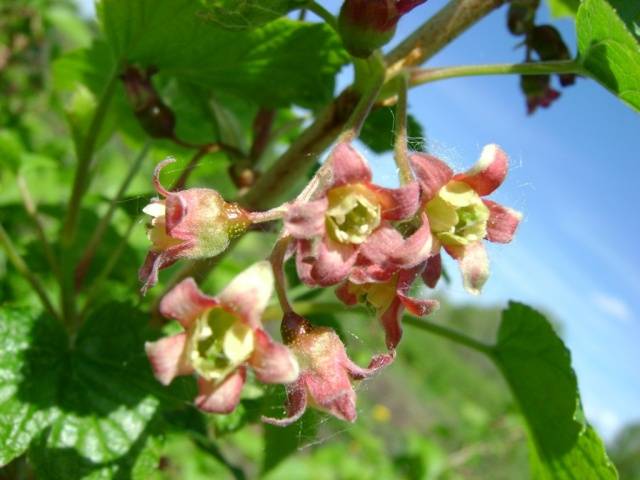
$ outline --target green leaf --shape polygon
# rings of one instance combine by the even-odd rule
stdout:
[[[382,153],[393,150],[395,137],[394,134],[394,125],[395,121],[394,110],[390,108],[381,108],[374,111],[368,116],[361,133],[360,140],[372,150],[377,153]],[[421,125],[412,115],[408,115],[407,124],[407,130],[410,147],[414,150],[419,151],[423,151],[425,147],[424,131]]]
[[[555,17],[574,17],[577,12],[580,5],[580,0],[547,0],[551,13]]]
[[[201,0],[205,8],[205,19],[214,23],[222,28],[230,30],[244,30],[258,27],[282,16],[295,9],[300,8],[310,2],[307,0],[270,0],[268,3],[263,0]]]
[[[595,79],[619,97],[633,108],[640,111],[640,45],[626,27],[613,8],[604,0],[585,0],[581,5],[576,19],[579,53],[579,58],[586,71]]]
[[[64,364],[56,358],[59,351],[67,348],[65,335],[60,326],[48,317],[38,317],[28,310],[5,307],[0,310],[0,465],[5,465],[25,451],[34,437],[61,414],[55,404],[58,381],[64,371]]]
[[[12,130],[2,129],[0,132],[0,165],[4,165],[9,170],[13,172],[17,171],[20,165],[24,149],[24,146],[18,134]]]
[[[117,0],[102,0],[98,7],[102,27],[116,58],[121,62],[156,67],[160,73],[200,85],[215,91],[224,91],[266,106],[284,106],[294,103],[306,106],[321,105],[332,98],[335,74],[349,59],[336,33],[325,24],[312,24],[283,19],[274,21],[258,29],[248,31],[232,32],[217,27],[203,18],[202,8],[194,0],[142,0],[134,2],[125,2]]]
[[[79,333],[74,350],[68,350],[65,333],[48,317],[37,317],[22,311],[2,310],[0,321],[0,339],[2,350],[2,402],[0,406],[0,433],[3,463],[22,453],[30,443],[29,458],[41,479],[98,478],[147,478],[158,463],[161,419],[159,408],[163,397],[168,405],[179,405],[184,395],[176,393],[186,385],[179,383],[173,393],[160,387],[151,374],[143,349],[146,316],[128,305],[111,303],[92,315]]]
[[[494,352],[494,359],[508,383],[525,418],[534,452],[532,456],[532,470],[536,479],[561,480],[567,479],[598,480],[617,479],[616,471],[606,454],[601,441],[594,430],[582,419],[576,376],[571,366],[570,354],[545,317],[526,305],[511,302],[508,309],[504,311]]]

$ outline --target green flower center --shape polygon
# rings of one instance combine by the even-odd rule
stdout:
[[[332,189],[328,194],[329,207],[326,213],[326,227],[331,237],[336,241],[347,244],[362,244],[375,229],[379,226],[381,218],[381,209],[370,192],[362,185],[348,185]]]
[[[214,308],[197,320],[196,325],[190,339],[190,345],[189,360],[198,374],[209,380],[221,380],[250,356],[253,351],[254,345],[253,331],[245,325],[234,315],[221,308]]]
[[[426,208],[432,231],[443,244],[463,246],[473,243],[485,237],[487,232],[487,224],[489,217],[489,209],[482,201],[478,194],[469,186],[463,182],[452,181],[440,189],[436,197],[427,203]]]

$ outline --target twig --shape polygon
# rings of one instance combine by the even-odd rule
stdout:
[[[398,76],[399,87],[398,92],[398,98],[396,107],[395,132],[394,158],[398,167],[401,184],[409,184],[414,180],[413,173],[410,165],[407,144],[408,139],[407,134],[407,106],[408,76],[404,73]]]

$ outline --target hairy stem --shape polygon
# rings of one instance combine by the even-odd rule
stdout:
[[[86,274],[97,249],[111,221],[119,202],[123,197],[146,157],[151,146],[151,142],[147,141],[129,169],[125,178],[117,192],[110,202],[108,209],[95,230],[93,235],[88,243],[75,271],[75,281],[76,289],[79,289]]]
[[[470,337],[464,334],[424,319],[407,316],[404,316],[403,323],[417,327],[419,329],[424,330],[445,338],[456,343],[463,345],[471,349],[489,356],[493,356],[493,347]]]
[[[450,67],[443,67],[424,69],[415,69],[410,72],[410,80],[411,86],[415,86],[440,80],[451,78],[470,76],[503,75],[508,74],[531,75],[539,75],[573,73],[580,74],[584,73],[582,66],[575,60],[567,60],[563,61],[535,62],[527,63],[511,64],[507,63],[503,64],[470,65]]]
[[[34,290],[40,299],[45,309],[55,318],[60,320],[60,316],[51,302],[44,287],[37,276],[32,272],[17,251],[10,238],[3,226],[0,223],[0,243],[5,251],[9,260],[17,271],[28,280]]]
[[[82,199],[90,182],[90,169],[96,143],[117,84],[118,76],[114,73],[111,77],[102,95],[82,144],[78,152],[78,164],[76,168],[72,191],[61,233],[61,266],[62,270],[61,281],[61,299],[63,316],[70,331],[76,329],[75,314],[75,298],[73,256],[72,251]]]
[[[78,164],[76,168],[72,191],[62,232],[62,243],[68,247],[72,244],[75,234],[78,216],[82,198],[87,189],[89,182],[91,161],[93,157],[94,149],[104,121],[108,108],[116,87],[118,79],[117,75],[113,74],[108,83],[103,93],[97,106],[83,142],[78,152]]]
[[[284,235],[279,238],[274,247],[271,254],[270,259],[275,281],[275,288],[279,303],[284,313],[292,312],[292,308],[288,299],[286,279],[284,271],[284,263],[287,249],[291,241],[291,237],[285,233]]]
[[[386,57],[389,77],[393,76],[405,67],[422,64],[438,52],[460,34],[488,14],[505,3],[505,0],[451,0],[448,4],[392,50]]]
[[[414,179],[413,172],[410,165],[407,144],[408,140],[407,135],[407,104],[408,82],[408,75],[403,73],[398,78],[399,85],[398,94],[398,98],[396,106],[395,131],[394,158],[398,168],[401,184],[405,185],[411,183]]]

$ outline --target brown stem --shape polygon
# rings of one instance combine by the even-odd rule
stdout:
[[[402,68],[421,64],[432,57],[455,38],[485,16],[506,2],[504,0],[451,0],[448,4],[392,50],[385,58],[389,67],[388,75],[393,76]]]
[[[253,165],[260,159],[269,142],[276,112],[273,109],[261,108],[258,112],[253,122],[253,141],[249,155],[249,160]]]
[[[343,130],[351,112],[360,96],[349,87],[342,92],[335,100],[322,111],[316,119],[275,163],[275,164],[260,177],[255,184],[240,200],[245,206],[255,209],[263,209],[273,206],[300,175],[301,171],[306,171],[323,151],[328,148]],[[393,65],[387,71],[387,79],[405,65],[415,65],[428,59],[481,18],[503,4],[505,0],[451,0],[448,4],[391,52],[386,58],[387,65]]]
[[[185,168],[183,170],[179,178],[175,181],[170,190],[173,191],[183,190],[185,187],[189,177],[192,172],[197,166],[201,159],[208,154],[216,152],[220,150],[219,144],[207,144],[200,147],[196,152]]]

